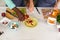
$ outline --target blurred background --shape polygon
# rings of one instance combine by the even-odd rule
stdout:
[[[3,6],[1,7],[5,6],[5,4],[3,0],[0,0],[0,7]]]

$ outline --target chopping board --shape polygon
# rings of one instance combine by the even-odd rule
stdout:
[[[14,10],[7,8],[6,9],[6,17],[10,19],[18,18],[17,14]],[[24,14],[26,14],[26,8],[17,8]]]

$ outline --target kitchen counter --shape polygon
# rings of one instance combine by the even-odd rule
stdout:
[[[35,8],[33,14],[34,12],[33,16],[32,14],[29,15],[35,17],[38,21],[38,25],[34,28],[29,28],[24,25],[25,24],[20,23],[20,25],[18,29],[11,29],[8,27],[3,25],[1,26],[0,24],[0,31],[4,31],[4,33],[0,36],[0,40],[60,40],[60,35],[58,31],[57,30],[56,26],[53,26],[46,23],[43,19],[42,12],[41,13],[41,8],[38,8],[40,13],[39,15],[38,13]],[[1,14],[1,12],[5,12],[6,9],[2,7],[0,7],[0,15]],[[2,19],[1,15],[0,16],[0,19]],[[13,22],[15,20],[14,18]],[[29,14],[28,10],[27,11]],[[38,16],[38,17],[37,18],[37,16]]]

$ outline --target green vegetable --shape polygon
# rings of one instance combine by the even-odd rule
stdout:
[[[60,23],[60,14],[58,14],[57,18],[57,22]]]
[[[16,17],[18,17],[16,13],[17,12],[13,12],[13,14],[12,15]]]
[[[20,8],[20,10],[24,15],[26,12],[26,8]]]

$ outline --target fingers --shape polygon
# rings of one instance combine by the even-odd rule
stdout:
[[[34,8],[34,5],[33,0],[30,0],[28,4],[27,2],[27,6],[30,12],[33,12]]]

